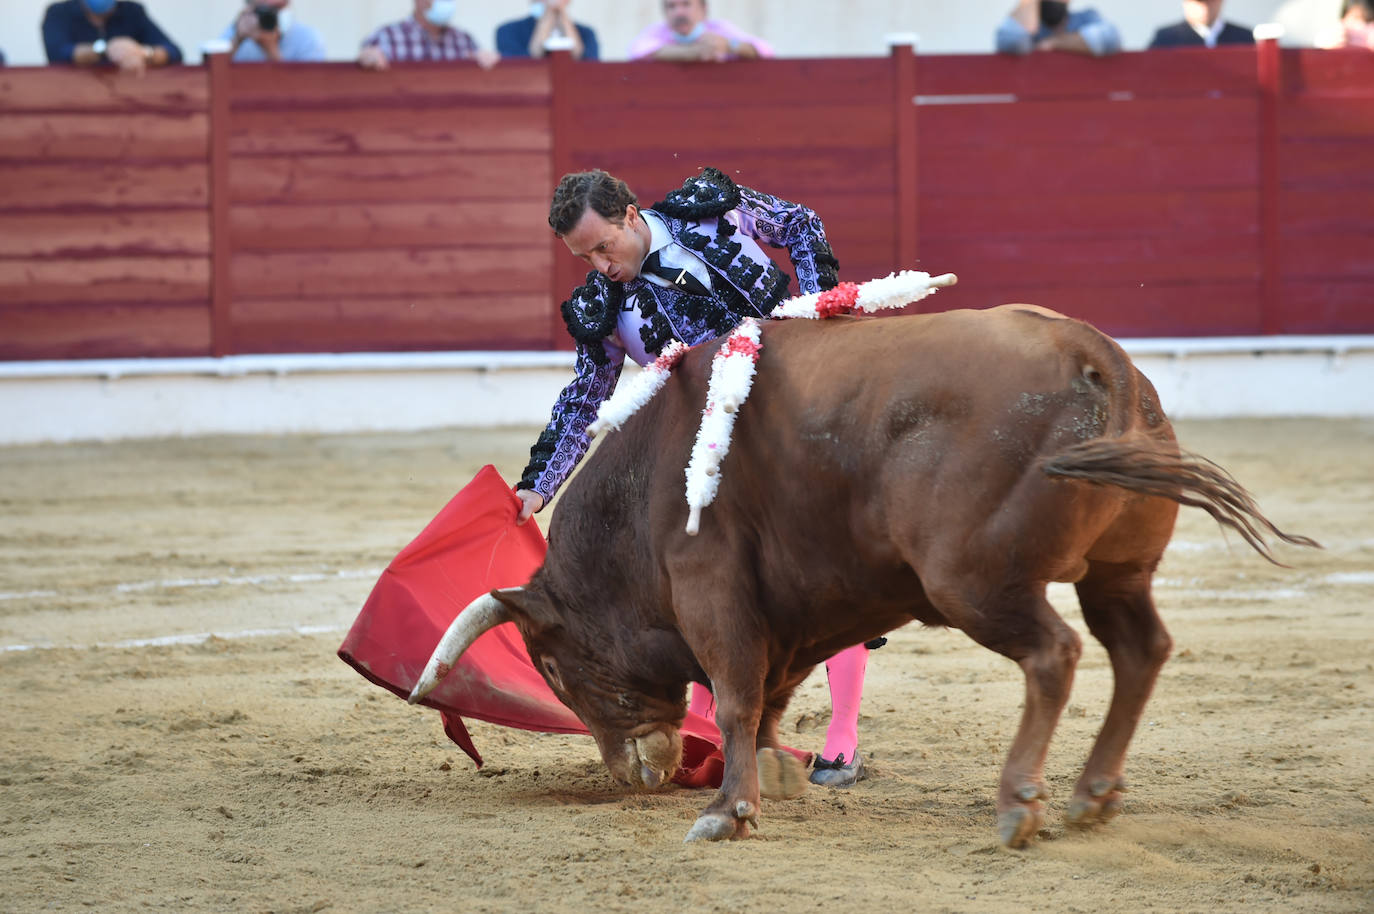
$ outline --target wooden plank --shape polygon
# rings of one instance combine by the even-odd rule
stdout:
[[[205,208],[208,198],[206,162],[193,163],[142,163],[114,162],[75,166],[67,164],[11,164],[0,170],[0,212],[50,209],[147,208]]]
[[[1295,141],[1290,138],[1281,148],[1281,180],[1285,189],[1315,190],[1319,189],[1359,191],[1374,188],[1374,168],[1370,167],[1372,148],[1368,142],[1336,140]]]
[[[737,182],[781,198],[806,202],[808,194],[823,193],[866,197],[894,193],[891,148],[840,150],[818,147],[790,150],[784,147],[768,149],[743,149],[733,146],[703,146],[679,149],[675,154],[625,147],[602,150],[575,150],[570,158],[575,171],[601,167],[628,182],[645,204],[656,201],[707,165],[719,168]]]
[[[1258,116],[1259,131],[1256,154],[1259,172],[1261,275],[1261,311],[1263,332],[1269,334],[1278,333],[1278,298],[1280,294],[1279,266],[1282,255],[1278,204],[1281,191],[1279,169],[1280,139],[1280,54],[1276,37],[1258,41],[1257,54],[1257,83],[1260,101]]]
[[[451,107],[443,110],[394,108],[377,110],[333,109],[297,111],[259,110],[235,112],[229,150],[236,156],[290,153],[463,153],[477,151],[509,150],[547,153],[552,143],[545,109],[530,107],[508,108],[504,107]]]
[[[1283,86],[1285,93],[1297,96],[1329,95],[1362,97],[1367,100],[1374,96],[1374,56],[1353,51],[1333,53],[1327,50],[1305,49],[1286,49],[1282,51],[1284,77]]]
[[[1195,98],[1176,99],[1142,98],[1120,101],[1097,99],[1030,100],[991,104],[944,104],[919,106],[920,127],[927,136],[936,136],[942,149],[987,144],[1061,148],[1068,144],[1081,144],[1094,152],[1103,146],[1204,145],[1215,142],[1254,143],[1257,136],[1256,101],[1253,97]]]
[[[1282,254],[1282,274],[1285,280],[1310,279],[1317,281],[1331,279],[1374,278],[1374,259],[1370,249],[1374,236],[1368,233],[1343,232],[1334,234],[1320,233],[1292,234],[1285,236]],[[1374,311],[1374,300],[1368,306]]]
[[[1354,333],[1363,334],[1374,333],[1374,278],[1367,275],[1356,278],[1337,278],[1331,277],[1309,280],[1285,280],[1279,317],[1280,333]]]
[[[1282,194],[1279,208],[1282,215],[1282,229],[1286,238],[1312,234],[1327,234],[1346,233],[1374,239],[1374,184],[1363,187],[1345,187],[1308,190],[1288,188]]]
[[[351,63],[310,63],[266,64],[234,68],[231,86],[231,105],[236,115],[248,109],[379,108],[442,108],[453,105],[482,103],[546,105],[550,89],[548,69],[544,62],[509,60],[490,70],[482,70],[472,61],[397,64],[385,72],[366,71]]]
[[[1172,236],[1202,239],[1221,233],[1243,232],[1253,234],[1258,231],[1258,192],[1252,188],[1239,189],[1145,192],[1140,191],[1032,193],[1023,191],[989,198],[966,195],[930,193],[921,199],[922,215],[943,238],[956,239],[1012,240],[1033,235],[1066,240],[1081,238],[1131,238]]]
[[[71,161],[115,161],[129,159],[204,159],[207,151],[208,121],[203,112],[93,114],[82,113],[34,114],[13,113],[0,116],[0,161],[26,160]]]
[[[547,224],[547,202],[538,200],[480,201],[300,205],[263,205],[234,207],[230,218],[232,245],[236,251],[338,250],[407,247],[483,245],[529,245],[547,242],[552,235]]]
[[[1260,274],[1258,239],[1253,235],[1238,234],[1218,235],[1201,244],[1197,238],[1160,237],[1149,239],[1116,238],[1075,240],[1071,243],[1033,236],[1005,240],[947,239],[933,230],[920,239],[923,260],[944,265],[940,270],[978,276],[991,283],[1055,284],[1073,281],[1095,285],[1134,285],[1184,281],[1209,282],[1258,279]]]
[[[230,195],[235,204],[276,202],[305,203],[490,200],[497,199],[545,199],[550,185],[548,156],[542,153],[513,153],[473,153],[466,155],[282,156],[232,159],[230,166]]]
[[[1258,164],[1253,143],[1222,142],[1197,146],[1105,143],[1092,149],[1076,145],[1022,148],[1009,135],[1004,146],[952,147],[927,142],[920,154],[921,199],[936,194],[962,194],[971,197],[994,197],[1024,193],[1032,187],[1046,194],[1115,192],[1124,188],[1152,192],[1254,188],[1258,179]]]
[[[918,260],[920,211],[918,172],[919,120],[915,98],[919,88],[916,49],[913,45],[895,45],[891,48],[892,68],[892,101],[891,122],[894,134],[891,144],[892,180],[897,200],[892,232],[892,258],[899,265],[914,265]]]
[[[547,316],[553,305],[545,294],[518,294],[450,295],[436,297],[414,296],[382,296],[339,298],[324,300],[280,299],[244,299],[236,302],[234,334],[239,352],[388,351],[490,349],[545,349],[550,345]]]
[[[88,301],[95,302],[184,302],[206,300],[209,294],[209,264],[205,257],[115,257],[78,260],[61,259],[57,260],[26,259],[0,260],[0,306]]]
[[[234,300],[249,298],[357,296],[365,291],[386,296],[490,293],[545,294],[548,286],[545,272],[551,268],[549,247],[542,242],[526,248],[450,248],[328,252],[234,253],[231,269]]]
[[[0,114],[8,115],[23,112],[87,111],[100,114],[154,112],[203,112],[208,106],[208,81],[204,71],[190,67],[172,67],[151,71],[140,79],[125,79],[113,70],[86,70],[68,67],[0,68]]]
[[[574,108],[603,107],[612,109],[624,105],[656,111],[655,127],[670,119],[679,108],[712,105],[726,109],[738,103],[755,104],[768,99],[775,109],[797,113],[813,107],[886,102],[891,84],[890,60],[878,58],[742,61],[713,66],[661,63],[603,63],[579,66],[572,84],[559,84],[556,91],[571,93]]]
[[[1258,282],[1186,282],[1145,285],[1092,285],[1079,282],[1050,284],[1002,283],[989,282],[972,271],[960,272],[960,283],[927,300],[931,310],[950,310],[961,307],[984,308],[1011,302],[1027,302],[1047,307],[1092,324],[1111,336],[1128,337],[1246,335],[1259,333]]]
[[[1279,128],[1285,139],[1301,140],[1346,138],[1364,142],[1369,150],[1374,150],[1374,92],[1365,96],[1284,96]]]
[[[205,356],[209,354],[208,306],[204,301],[145,303],[108,303],[74,300],[27,307],[0,307],[0,360],[74,359]]]
[[[1013,94],[1021,98],[1075,98],[1100,97],[1115,93],[1130,93],[1137,97],[1235,95],[1248,95],[1254,92],[1255,55],[1252,48],[1178,49],[1165,52],[1127,52],[1104,58],[1089,58],[1071,54],[999,55],[923,55],[921,59],[921,95],[926,96]]]
[[[628,145],[635,150],[662,150],[668,154],[688,148],[722,145],[733,147],[799,150],[819,142],[829,148],[868,149],[880,145],[890,148],[894,136],[890,103],[854,104],[828,106],[812,105],[799,109],[779,108],[776,104],[723,106],[704,99],[676,108],[672,118],[665,117],[662,110],[639,97],[639,102],[618,107],[578,108],[576,114],[583,140],[574,143],[574,148],[604,149],[618,144],[606,144],[605,137],[624,129],[626,122],[641,122],[647,127]]]
[[[232,64],[226,54],[212,55],[208,64],[212,89],[210,117],[210,146],[208,182],[210,186],[211,270],[211,352],[218,357],[234,352],[232,317],[233,304],[230,273],[232,250],[230,219],[232,203],[229,187],[229,134],[230,130],[229,91]]]
[[[0,258],[52,258],[78,260],[93,257],[170,255],[177,256],[207,256],[209,252],[209,230],[204,211],[198,210],[143,211],[124,212],[117,210],[66,214],[38,213],[0,213]]]

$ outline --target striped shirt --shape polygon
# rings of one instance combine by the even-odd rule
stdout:
[[[445,61],[467,59],[475,55],[479,48],[472,36],[464,31],[445,26],[437,40],[415,19],[413,17],[379,28],[364,41],[362,47],[378,47],[389,61]]]

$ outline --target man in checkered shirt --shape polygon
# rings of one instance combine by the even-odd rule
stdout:
[[[470,33],[448,25],[456,9],[456,0],[416,0],[413,17],[379,28],[363,42],[358,63],[366,69],[386,70],[391,62],[474,60],[483,68],[493,67],[500,58],[496,52],[479,48]]]

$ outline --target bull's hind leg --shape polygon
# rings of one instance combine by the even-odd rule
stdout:
[[[1151,571],[1135,565],[1129,566],[1092,562],[1087,575],[1076,585],[1085,622],[1093,635],[1106,647],[1114,673],[1114,689],[1108,714],[1074,790],[1066,819],[1072,825],[1088,825],[1113,818],[1120,811],[1126,753],[1160,670],[1170,654],[1172,642],[1154,606],[1150,590]]]
[[[1071,689],[1082,644],[1077,634],[1059,617],[1045,597],[1043,584],[1035,584],[953,601],[927,587],[931,597],[949,621],[983,645],[1017,662],[1025,674],[1026,694],[1022,718],[1002,772],[996,803],[999,837],[1008,847],[1021,847],[1028,843],[1044,822],[1044,801],[1049,797],[1043,781],[1043,769],[1050,742]]]

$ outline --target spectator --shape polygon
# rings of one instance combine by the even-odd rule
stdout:
[[[234,23],[228,25],[221,38],[230,43],[232,59],[236,62],[299,62],[322,61],[326,58],[325,46],[317,31],[304,23],[295,21],[288,0],[245,0],[245,4]]]
[[[0,50],[0,67],[6,66],[6,60],[3,51],[4,50]]]
[[[365,69],[384,70],[393,62],[474,60],[484,69],[493,67],[499,60],[499,53],[479,48],[470,33],[449,25],[456,10],[456,0],[414,0],[414,12],[411,17],[379,28],[363,42],[358,61]]]
[[[530,13],[525,18],[510,21],[498,26],[495,35],[496,51],[503,57],[524,57],[541,58],[546,54],[545,44],[551,36],[562,36],[570,42],[569,49],[573,58],[592,61],[599,60],[599,48],[595,32],[585,25],[574,23],[568,10],[571,0],[537,0],[530,4]]]
[[[630,60],[650,59],[668,61],[721,61],[735,59],[769,58],[775,56],[771,46],[759,39],[749,35],[725,20],[707,18],[706,0],[663,0],[664,22],[646,28],[636,37],[629,50]]]
[[[1117,28],[1094,9],[1069,12],[1069,3],[1050,0],[1018,0],[1017,5],[998,27],[995,38],[997,52],[1023,55],[1035,51],[1058,51],[1095,56],[1115,54],[1121,51],[1121,40]]]
[[[181,63],[183,58],[180,50],[150,18],[141,4],[130,0],[62,0],[47,7],[42,25],[42,33],[49,64],[69,64],[85,67],[114,64],[124,72],[139,76],[148,68]]]
[[[1254,38],[1251,29],[1223,21],[1221,17],[1222,0],[1182,0],[1184,21],[1158,29],[1149,45],[1149,49],[1181,47],[1204,47],[1212,48],[1220,44],[1254,45]]]
[[[1341,10],[1341,18],[1338,24],[1322,32],[1315,41],[1318,48],[1350,48],[1374,50],[1374,0],[1345,0]]]

